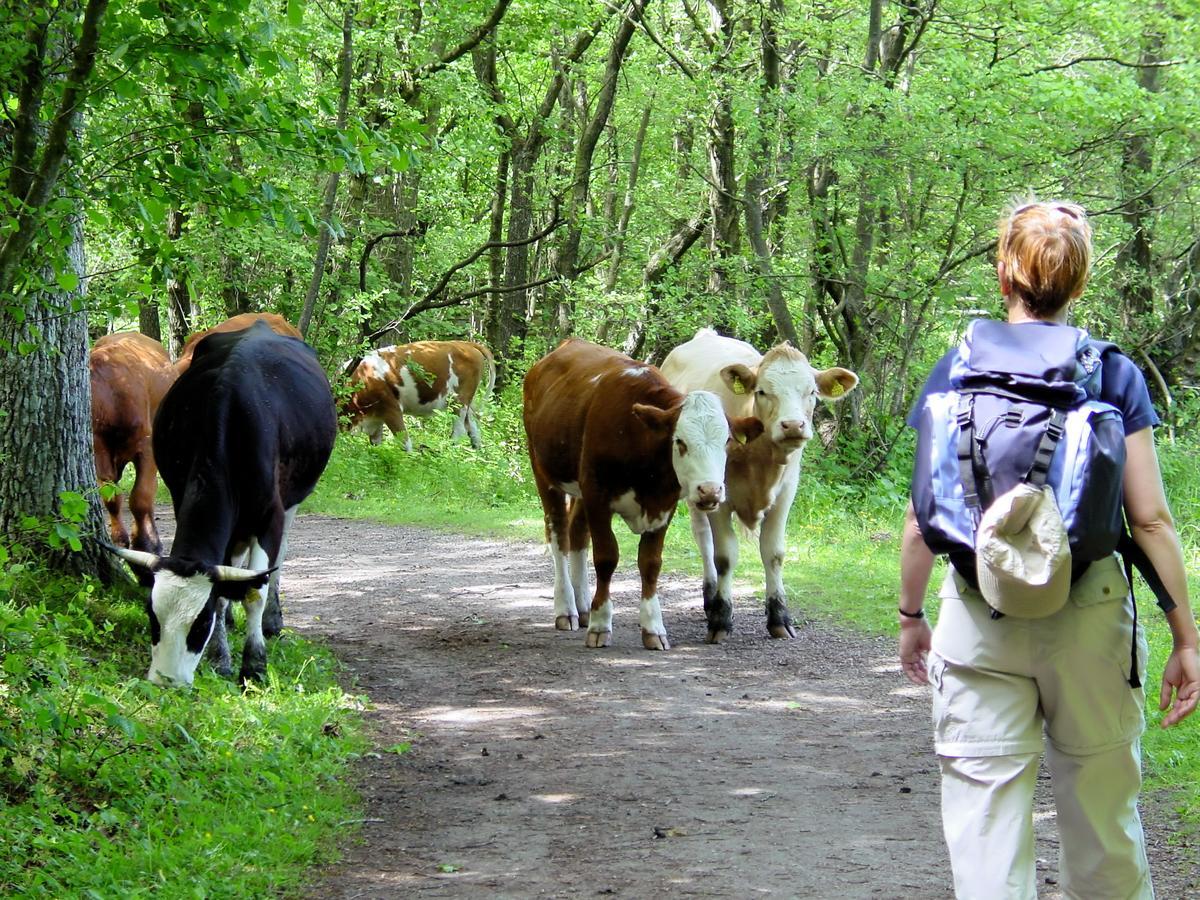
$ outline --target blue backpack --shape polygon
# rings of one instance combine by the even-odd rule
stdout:
[[[1135,565],[1156,595],[1159,606],[1167,613],[1176,606],[1151,563],[1125,529],[1122,496],[1125,451],[1123,418],[1116,407],[1099,399],[1105,354],[1118,351],[1115,345],[1091,339],[1085,330],[1060,325],[972,320],[951,365],[949,390],[927,394],[918,416],[916,456],[911,487],[913,505],[924,540],[935,554],[945,554],[969,585],[978,586],[975,568],[975,535],[981,516],[993,500],[1023,481],[1052,488],[1069,537],[1073,580],[1079,577],[1090,562],[1120,552],[1131,588]],[[1129,685],[1141,687],[1137,671],[1135,604]]]
[[[1067,326],[974,320],[950,365],[950,390],[928,394],[919,414],[912,494],[914,507],[924,540],[936,554],[946,554],[963,577],[975,587],[975,532],[982,514],[994,500],[1021,482],[1052,487],[1069,536],[1074,578],[1092,561],[1113,554],[1124,533],[1122,482],[1125,457],[1124,430],[1120,410],[1099,399],[1103,356],[1116,346],[1092,340],[1085,331]]]

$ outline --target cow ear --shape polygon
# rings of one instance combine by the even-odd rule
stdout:
[[[679,407],[665,410],[648,404],[636,403],[632,408],[634,415],[653,433],[658,434],[669,435],[673,429],[679,414]]]
[[[764,432],[764,425],[757,417],[733,417],[728,420],[732,437],[739,443],[744,444],[755,439]]]
[[[721,369],[720,373],[721,377],[732,392],[737,395],[747,394],[754,390],[757,378],[755,372],[743,364],[732,364]]]
[[[815,373],[818,392],[823,399],[835,401],[840,400],[846,394],[855,389],[859,382],[857,375],[849,370],[838,367],[834,367]]]

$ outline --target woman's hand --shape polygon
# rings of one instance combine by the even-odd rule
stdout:
[[[1159,707],[1160,711],[1167,711],[1161,722],[1162,728],[1169,728],[1180,722],[1194,711],[1200,698],[1200,660],[1195,646],[1179,646],[1174,649],[1168,659],[1163,672]],[[1175,701],[1172,705],[1172,694]]]
[[[902,670],[907,678],[916,685],[928,685],[927,655],[931,648],[931,630],[926,619],[902,618],[900,624],[899,653]],[[1191,703],[1195,706],[1195,698]]]

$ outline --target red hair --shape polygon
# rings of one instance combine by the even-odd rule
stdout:
[[[1081,295],[1088,280],[1092,248],[1092,229],[1082,208],[1074,204],[1056,201],[1025,203],[1003,217],[999,225],[998,260],[1003,263],[1014,293],[1018,295],[1029,314],[1037,318],[1048,318],[1059,312],[1069,301]]]

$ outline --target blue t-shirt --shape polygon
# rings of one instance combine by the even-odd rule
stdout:
[[[1141,372],[1131,360],[1119,351],[1104,354],[1102,366],[1100,400],[1111,404],[1121,411],[1125,435],[1131,435],[1146,427],[1159,425],[1161,421],[1153,407],[1144,377]],[[955,347],[946,353],[933,368],[906,420],[910,427],[917,428],[921,409],[927,396],[932,393],[950,390],[950,373],[952,361],[957,351]]]

